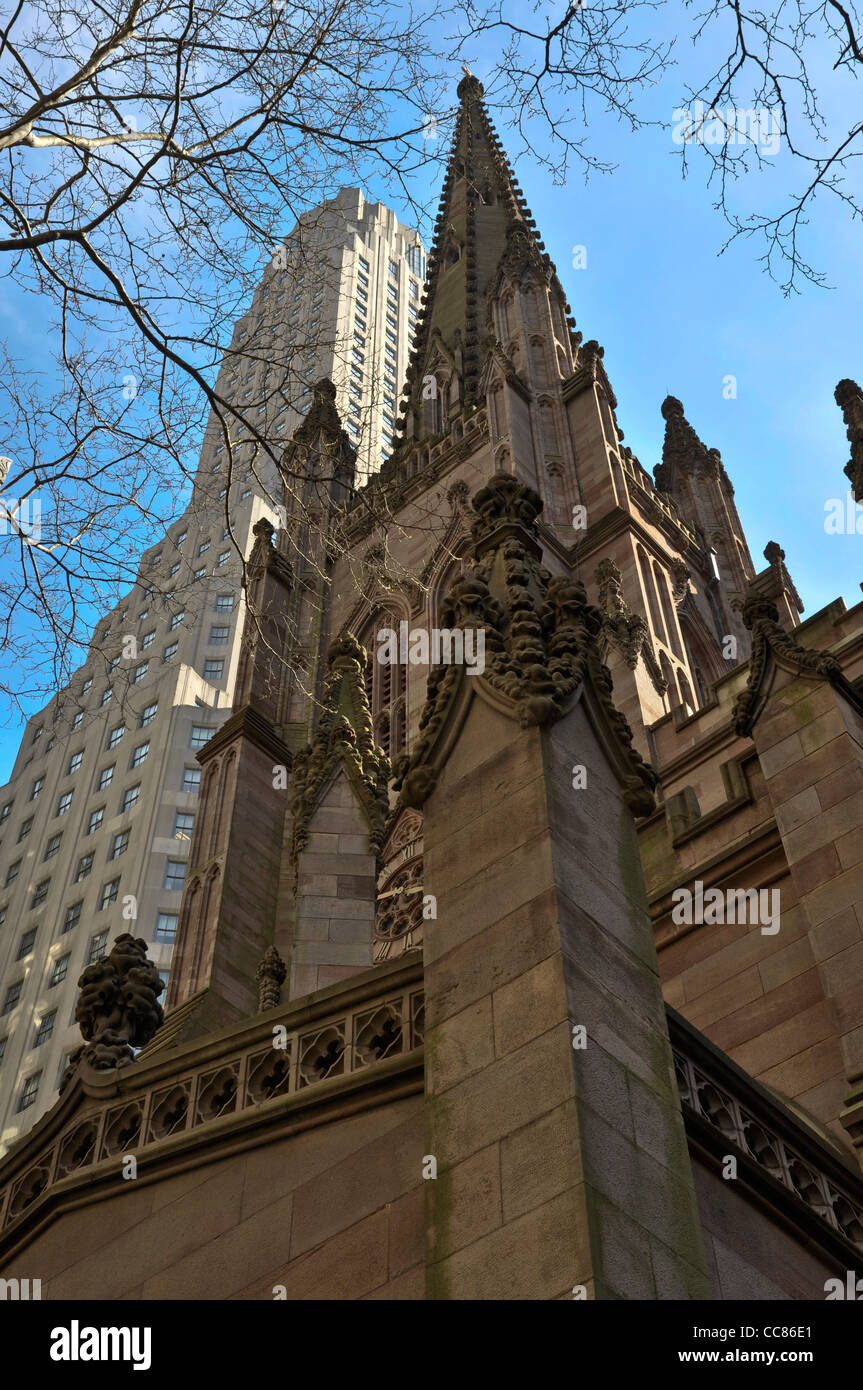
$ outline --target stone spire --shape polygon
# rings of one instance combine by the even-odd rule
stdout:
[[[863,503],[863,392],[857,383],[849,379],[842,379],[835,388],[835,399],[842,411],[849,441],[851,445],[851,458],[843,469],[851,484],[855,500],[859,503]]]
[[[666,426],[662,454],[662,463],[653,470],[657,488],[673,494],[683,477],[692,476],[722,476],[727,483],[728,479],[717,449],[708,449],[686,418],[681,401],[672,396],[667,396],[662,405],[661,410]]]
[[[409,364],[405,394],[407,401],[400,423],[410,440],[421,440],[442,434],[455,416],[471,414],[481,394],[480,379],[488,345],[487,300],[503,267],[529,264],[559,298],[563,314],[570,314],[563,290],[489,118],[483,101],[484,89],[476,77],[467,74],[457,88],[460,106],[429,258],[427,291]],[[449,377],[448,399],[441,409],[431,383],[440,369]]]

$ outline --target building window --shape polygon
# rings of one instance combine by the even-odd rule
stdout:
[[[174,642],[165,647],[163,651],[162,658],[163,665],[169,663],[176,655],[178,648],[178,642]]]
[[[76,731],[80,727],[83,720],[83,711],[79,711],[74,715],[71,726],[72,731]]]
[[[173,944],[175,940],[178,922],[178,914],[159,912],[155,932],[155,940],[162,943]]]
[[[209,680],[218,680],[222,679],[224,666],[224,660],[209,659],[204,662],[204,679]]]
[[[164,886],[165,891],[181,891],[184,885],[186,873],[186,861],[168,859],[166,868]]]
[[[1,1012],[4,1016],[13,1010],[19,1001],[23,986],[23,978],[8,987]]]
[[[211,541],[208,539],[201,542],[198,547],[197,552],[198,556],[204,554],[210,547]]]
[[[121,804],[121,812],[125,812],[134,808],[138,801],[142,784],[138,783],[126,790],[123,796]]]
[[[132,680],[134,684],[140,682],[145,676],[148,670],[149,663],[145,662],[134,668]]]
[[[37,799],[44,784],[44,776],[40,776],[35,779],[32,785],[29,800],[33,801]],[[2,820],[4,823],[9,817],[13,803],[10,801],[4,809]]]
[[[156,716],[158,708],[158,703],[154,703],[147,706],[141,714],[139,721],[139,727],[144,727],[154,720]]]
[[[90,813],[87,823],[85,833],[87,835],[92,835],[101,827],[104,816],[105,807],[100,807]]]
[[[43,857],[43,860],[46,861],[53,857],[58,853],[62,837],[62,833],[58,833],[53,835],[47,840]]]
[[[77,926],[80,920],[83,903],[83,899],[67,907],[61,928],[61,934],[64,934],[73,929]]]
[[[180,563],[176,561],[170,568],[169,573],[169,577],[174,577],[179,572],[180,568]]]
[[[113,693],[113,689],[109,686],[103,693],[100,699],[100,707],[106,706],[111,700]]]
[[[183,620],[185,615],[184,610],[172,615],[169,624],[169,630],[174,631],[179,627]]]
[[[121,879],[117,878],[104,884],[102,888],[98,906],[98,910],[103,910],[117,899],[120,880]]]
[[[72,754],[69,761],[66,776],[74,775],[80,768],[83,760],[84,753],[82,749]]]
[[[138,746],[135,750],[130,761],[130,768],[135,768],[141,765],[146,758],[150,747],[149,741]]]
[[[34,1046],[38,1047],[52,1036],[56,1017],[56,1009],[41,1018],[37,1031],[35,1039]]]
[[[200,749],[207,743],[212,735],[213,731],[209,726],[199,726],[193,725],[191,730],[190,741],[190,748],[195,749]]]
[[[2,1060],[5,1053],[7,1041],[7,1037],[3,1037],[0,1041],[0,1063],[2,1063]]]
[[[32,928],[22,934],[20,940],[16,958],[19,961],[25,958],[31,954],[37,933],[37,928]]]
[[[31,741],[31,744],[35,744],[42,735],[43,733],[43,726],[40,725],[34,730]]]
[[[108,749],[112,749],[118,745],[125,733],[125,725],[118,725],[110,732],[107,744]]]
[[[217,595],[215,603],[216,611],[223,612],[232,612],[234,605],[234,595]]]
[[[187,531],[184,530],[175,537],[174,542],[177,547],[180,547],[185,541],[187,537]]]
[[[97,783],[97,790],[102,790],[108,787],[112,781],[115,768],[115,763],[101,770]]]
[[[0,909],[0,927],[2,927],[5,923],[6,918],[8,909],[8,905],[3,905]]]
[[[87,853],[79,859],[73,882],[78,882],[84,879],[91,872],[94,857],[93,853]]]
[[[4,886],[7,886],[13,882],[17,877],[19,873],[21,864],[22,861],[20,859],[9,866],[4,882]]]
[[[224,551],[219,554],[217,560],[217,567],[221,567],[228,563],[230,556],[230,551]]]
[[[153,643],[155,636],[155,630],[152,630],[142,636],[142,649],[148,649]]]
[[[177,812],[175,817],[174,838],[182,840],[190,840],[194,824],[195,817],[192,813]]]
[[[209,639],[209,643],[213,645],[227,645],[230,630],[228,626],[218,626],[214,625],[210,627]]]
[[[55,814],[58,817],[64,815],[68,811],[73,799],[73,792],[69,791],[64,793],[59,797]]]
[[[56,960],[52,972],[49,982],[49,988],[54,987],[64,981],[68,972],[68,968],[70,955],[66,954]]]
[[[16,1111],[21,1112],[25,1110],[35,1103],[37,1096],[42,1073],[41,1071],[32,1075],[24,1082]]]
[[[16,842],[20,843],[31,831],[33,822],[33,817],[27,817],[21,824]]]
[[[201,769],[186,766],[184,769],[181,789],[186,792],[197,793],[200,787],[201,773]]]
[[[109,860],[114,860],[122,855],[127,850],[130,837],[130,830],[125,830],[116,834],[113,838],[110,850],[108,856]]]
[[[88,678],[83,684],[81,688],[81,694],[85,694],[89,692],[89,691],[92,686],[92,678]]]
[[[10,818],[13,805],[13,800],[4,805],[0,814],[0,825],[4,824]],[[34,800],[38,793],[36,789],[35,794],[31,792],[30,800]],[[44,778],[37,779],[39,788],[41,788]],[[36,782],[33,787],[36,788]]]
[[[38,908],[44,902],[47,897],[51,880],[48,878],[39,882],[36,886],[33,893],[31,901],[31,909]]]
[[[108,930],[106,929],[94,935],[90,940],[85,964],[89,964],[104,957],[106,952],[108,937]]]

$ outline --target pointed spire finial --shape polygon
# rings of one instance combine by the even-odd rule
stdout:
[[[847,433],[847,437],[851,445],[851,457],[843,470],[851,483],[855,501],[863,504],[863,391],[857,383],[849,379],[844,379],[838,383],[834,394],[836,402],[842,411]]]

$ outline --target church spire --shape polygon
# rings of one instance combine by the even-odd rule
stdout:
[[[460,105],[430,253],[426,296],[409,365],[400,425],[411,443],[448,433],[450,421],[473,412],[481,395],[480,378],[489,347],[496,337],[489,301],[506,269],[531,269],[559,299],[562,319],[570,314],[565,295],[485,108],[483,85],[468,73],[457,86]],[[573,330],[574,320],[567,318],[568,330]]]

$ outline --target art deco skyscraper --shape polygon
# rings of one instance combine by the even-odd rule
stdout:
[[[189,504],[160,541],[143,553],[136,584],[94,630],[87,658],[68,686],[28,721],[9,784],[0,790],[0,1149],[5,1148],[53,1103],[69,1052],[79,1040],[74,1017],[77,980],[84,966],[106,952],[110,940],[123,930],[144,937],[165,981],[171,957],[200,777],[196,754],[230,712],[239,658],[244,608],[240,556],[249,555],[255,522],[275,514],[282,497],[275,459],[311,404],[313,383],[327,376],[336,386],[338,407],[356,452],[359,481],[387,459],[425,272],[425,251],[416,233],[356,189],[342,189],[334,199],[305,215],[273,254],[246,314],[238,321],[216,381],[216,394],[242,412],[242,422],[226,411],[208,422]]]

